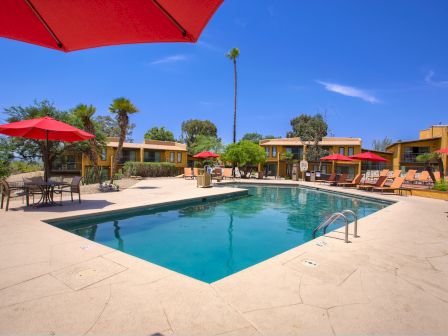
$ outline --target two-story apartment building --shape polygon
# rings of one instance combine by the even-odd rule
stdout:
[[[277,176],[281,177],[290,176],[292,171],[293,160],[298,161],[302,160],[307,150],[308,145],[303,143],[298,137],[293,138],[287,138],[265,139],[260,141],[260,144],[264,149],[266,153],[266,163],[261,168],[267,176]],[[319,144],[326,153],[325,155],[329,155],[337,153],[347,156],[358,154],[362,152],[362,142],[360,138],[324,137]],[[345,172],[352,176],[358,173],[361,168],[361,162],[357,161],[350,162],[344,161],[328,162],[324,161],[320,161],[320,157],[309,157],[308,155],[307,159],[309,163],[309,171],[315,171],[319,170],[324,174],[329,174],[335,171],[339,173]],[[285,155],[287,152],[292,154],[292,159],[288,160]]]
[[[117,172],[121,169],[126,161],[149,162],[170,162],[174,163],[180,172],[187,166],[187,150],[186,145],[176,142],[152,140],[146,140],[142,143],[124,143],[122,153],[119,162]],[[91,166],[91,162],[86,154],[76,153],[65,153],[53,161],[51,171],[52,175],[65,174],[85,176],[86,170]],[[116,153],[118,145],[118,138],[108,138],[106,145],[99,153],[98,161],[98,165],[107,171],[110,176],[110,169]]]
[[[393,169],[402,169],[406,170],[411,169],[416,169],[420,170],[424,168],[424,163],[418,162],[416,158],[419,155],[425,153],[430,153],[440,149],[448,147],[448,125],[434,125],[427,129],[425,129],[419,132],[419,138],[414,140],[402,141],[397,142],[387,147],[387,151],[392,153],[392,165]],[[442,158],[446,172],[448,162],[447,155],[443,155]]]

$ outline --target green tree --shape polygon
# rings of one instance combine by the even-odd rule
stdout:
[[[433,171],[433,170],[430,164],[432,162],[437,162],[440,173],[442,180],[444,177],[444,167],[442,159],[439,153],[434,152],[432,153],[427,153],[421,154],[416,157],[417,162],[421,162],[425,164],[425,168],[428,172],[433,182],[435,183],[436,181]]]
[[[236,143],[236,131],[237,111],[237,58],[239,57],[240,53],[239,49],[237,48],[233,48],[225,55],[233,62],[234,68],[234,106],[233,127],[233,143]]]
[[[242,138],[242,140],[248,140],[254,142],[254,143],[259,144],[259,141],[263,139],[264,138],[261,134],[254,132],[252,133],[246,133]]]
[[[195,143],[192,144],[191,151],[192,154],[195,155],[201,152],[206,151],[211,151],[215,153],[221,153],[223,150],[223,145],[220,139],[213,136],[198,135],[196,139]]]
[[[237,143],[233,143],[227,146],[224,152],[221,157],[224,161],[230,162],[234,165],[236,165],[245,172],[244,177],[249,173],[249,176],[255,167],[259,164],[265,162],[266,158],[265,152],[262,147],[248,140],[242,140]]]
[[[111,169],[111,178],[110,183],[113,184],[116,171],[117,164],[122,152],[123,143],[125,141],[129,123],[129,114],[132,114],[138,112],[137,106],[136,108],[131,101],[125,98],[121,97],[122,98],[116,98],[109,107],[110,112],[116,115],[117,121],[120,128],[120,132],[118,144],[117,151],[114,158]]]
[[[191,148],[195,144],[196,140],[199,135],[208,136],[217,138],[217,128],[215,124],[208,120],[191,119],[183,122],[181,127],[182,133],[181,137],[183,142],[186,143],[189,153],[192,154]]]
[[[99,170],[98,163],[98,153],[100,149],[104,144],[104,136],[98,126],[93,117],[96,112],[96,108],[91,105],[80,104],[73,109],[73,117],[79,120],[82,129],[91,134],[95,135],[95,138],[89,139],[87,142],[89,147],[81,151],[86,152],[93,167],[93,171],[94,177],[96,182],[100,182]]]
[[[163,127],[154,127],[150,129],[145,133],[144,138],[150,140],[171,141],[175,141],[174,135],[171,131],[167,130]]]
[[[0,137],[0,178],[5,178],[9,176],[11,170],[10,163],[13,158],[12,150],[11,145],[7,138],[3,137]]]
[[[118,124],[117,120],[108,115],[105,116],[96,116],[95,120],[99,127],[102,134],[103,134],[107,137],[120,137],[120,128]],[[129,123],[127,128],[126,137],[126,142],[133,142],[133,136],[132,138],[133,131],[136,126],[135,123]]]
[[[380,140],[374,140],[372,143],[373,150],[380,151],[386,151],[387,147],[393,143],[391,139],[386,136],[384,139]]]
[[[287,133],[287,137],[299,137],[303,145],[308,145],[307,150],[304,158],[308,160],[311,158],[316,159],[324,153],[323,149],[319,146],[319,142],[328,134],[328,125],[324,118],[321,114],[317,114],[313,116],[304,114],[302,114],[297,117],[291,120],[290,123],[292,127],[292,131]]]

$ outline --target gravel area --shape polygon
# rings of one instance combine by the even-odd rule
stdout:
[[[123,179],[114,181],[115,184],[119,185],[121,191],[128,188],[131,187],[140,181],[141,180],[124,178]],[[81,187],[81,193],[84,194],[89,194],[100,193],[98,189],[98,184],[96,183],[97,184],[83,185]]]

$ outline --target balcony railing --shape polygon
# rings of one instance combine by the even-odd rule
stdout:
[[[416,158],[420,155],[425,153],[404,153],[401,158],[401,162],[406,163],[416,163],[418,162]]]
[[[80,171],[82,170],[82,166],[81,162],[76,162],[74,163],[53,163],[51,166],[51,171],[53,172]]]

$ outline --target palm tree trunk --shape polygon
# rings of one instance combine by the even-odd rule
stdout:
[[[236,128],[237,110],[237,68],[236,59],[234,59],[234,114],[233,133],[233,143],[236,143]]]
[[[119,157],[121,156],[123,144],[126,137],[126,133],[128,124],[128,116],[126,115],[121,115],[117,118],[119,119],[120,131],[120,136],[118,145],[111,169],[111,176],[110,183],[112,184],[114,181],[114,176],[116,172],[116,168],[118,163]]]

